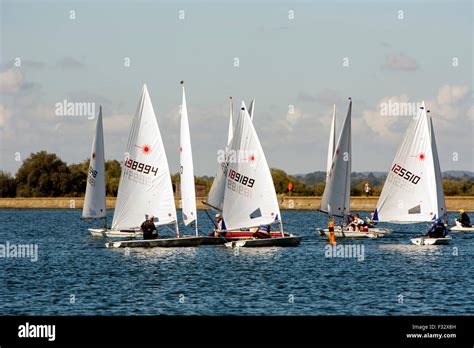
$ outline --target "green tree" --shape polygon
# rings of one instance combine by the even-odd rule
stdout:
[[[83,162],[78,164],[72,164],[68,166],[69,170],[69,179],[70,183],[69,192],[66,193],[67,196],[74,196],[72,197],[84,196],[85,194],[87,179],[89,164],[89,159]]]
[[[271,168],[271,173],[276,192],[278,194],[284,193],[288,193],[288,184],[290,181],[287,174],[283,170],[274,168]]]
[[[3,171],[0,170],[0,197],[15,197],[16,193],[16,183],[14,178],[10,173]]]
[[[106,188],[106,192],[107,196],[113,196],[113,197],[117,196],[121,173],[121,167],[120,163],[116,160],[110,160],[105,162],[105,174]]]
[[[70,172],[68,166],[57,155],[48,153],[44,150],[30,155],[23,163],[16,175],[17,190],[16,192],[17,196],[28,197],[52,197],[63,196],[69,193],[70,187]]]
[[[324,192],[325,187],[325,183],[323,182],[319,182],[314,185],[314,194],[317,196],[322,196]]]

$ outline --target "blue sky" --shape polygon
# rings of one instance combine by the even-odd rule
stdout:
[[[236,100],[256,98],[255,125],[270,166],[284,169],[290,174],[324,170],[332,103],[336,103],[339,126],[347,108],[347,96],[353,97],[353,171],[387,171],[410,118],[380,116],[380,102],[415,102],[425,100],[433,118],[442,170],[474,170],[472,86],[472,5],[470,1],[398,2],[355,1],[257,2],[173,1],[11,1],[1,0],[0,123],[0,169],[15,173],[21,163],[14,159],[18,152],[22,160],[32,152],[43,150],[54,152],[69,163],[83,161],[89,154],[95,121],[82,117],[57,117],[54,112],[54,104],[65,100],[76,102],[95,102],[103,105],[105,128],[106,158],[121,159],[132,118],[136,108],[142,84],[147,82],[173,173],[178,169],[180,80],[185,79],[196,175],[215,175],[217,149],[223,148],[227,134],[228,112],[228,95]],[[21,58],[21,67],[13,65],[16,57]],[[130,67],[123,66],[125,57],[130,57]],[[458,66],[452,67],[453,57],[458,59]],[[75,11],[75,19],[70,19],[70,10]],[[234,66],[234,58],[239,58],[239,67]],[[346,56],[350,66],[342,66]],[[183,9],[184,19],[178,18]]]

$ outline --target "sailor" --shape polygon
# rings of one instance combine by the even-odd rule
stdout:
[[[359,214],[355,214],[354,216],[354,220],[350,223],[350,227],[351,225],[355,231],[360,231],[360,228],[367,225],[366,224],[360,217]]]
[[[216,228],[214,232],[214,236],[225,236],[226,234],[226,227],[223,219],[221,215],[222,214],[215,214],[216,223]]]
[[[470,219],[467,213],[462,209],[460,209],[459,212],[461,214],[459,219],[457,219],[461,224],[462,227],[471,227],[471,224]]]
[[[438,219],[433,225],[430,229],[427,234],[428,237],[433,238],[442,238],[446,236],[447,234],[447,229],[443,222],[442,223],[441,219]]]
[[[255,238],[263,239],[264,238],[271,238],[270,229],[270,225],[261,225],[257,228],[259,229],[255,232],[254,232],[252,236]]]
[[[141,228],[143,232],[143,239],[146,240],[153,239],[157,239],[158,237],[158,232],[156,227],[153,221],[154,221],[154,217],[153,215],[149,215],[146,221],[142,223]]]

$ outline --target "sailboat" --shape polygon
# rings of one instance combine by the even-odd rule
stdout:
[[[226,143],[224,160],[219,164],[206,201],[202,201],[215,212],[221,214],[223,210],[224,196],[226,184],[226,176],[228,164],[227,162],[232,155],[230,147],[234,133],[233,110],[233,101],[231,96],[230,99],[230,108],[228,132],[227,143]],[[229,230],[228,228],[225,233],[225,238],[222,234],[218,237],[208,237],[203,240],[202,245],[209,244],[223,244],[229,241],[235,241],[252,238],[253,233],[247,229]],[[255,98],[251,101],[250,105],[252,109],[250,114],[252,120],[254,112]],[[277,237],[281,235],[279,231],[271,231],[271,237]]]
[[[471,227],[466,227],[462,226],[461,222],[459,222],[456,218],[455,223],[455,225],[449,227],[449,230],[455,232],[474,232],[474,225],[471,225]]]
[[[374,220],[395,223],[410,223],[433,222],[438,219],[447,220],[447,215],[443,190],[441,173],[432,121],[428,115],[423,101],[418,114],[411,122],[407,130],[405,137],[398,150],[392,163],[374,213]],[[425,236],[411,238],[412,243],[420,245],[436,245],[449,243],[450,237],[438,238],[432,238]]]
[[[102,108],[100,105],[99,112],[96,124],[95,135],[92,144],[87,180],[83,209],[81,218],[85,220],[99,219],[103,220],[104,227],[106,227],[106,200],[105,177],[105,166],[104,143],[103,131],[102,112]],[[103,231],[106,228],[98,229],[89,229],[94,236],[94,230]]]
[[[174,225],[176,238],[163,238],[148,240],[125,240],[106,243],[108,248],[131,247],[179,247],[196,246],[202,241],[196,237],[180,237],[173,191],[167,158],[158,124],[146,85],[144,85],[138,107],[131,127],[126,149],[115,209],[111,232],[117,233],[138,231],[142,222],[150,215],[154,215],[154,222],[156,226]]]
[[[280,235],[262,239],[245,239],[226,243],[226,247],[255,247],[278,246],[296,246],[300,244],[301,238],[284,232],[279,206],[271,174],[262,148],[259,139],[244,103],[242,103],[240,114],[235,126],[233,136],[229,146],[229,151],[237,156],[237,160],[228,160],[226,164],[226,170],[225,174],[226,180],[222,213],[227,229],[233,231],[240,229],[246,229],[276,223],[280,223]]]
[[[329,144],[328,155],[326,184],[319,210],[324,213],[341,218],[341,226],[335,226],[334,234],[336,238],[346,237],[361,238],[373,238],[380,237],[391,230],[380,228],[371,227],[364,231],[354,231],[347,226],[343,226],[343,219],[350,214],[350,197],[351,163],[351,121],[352,101],[349,97],[350,100],[347,114],[345,119],[336,145],[334,145],[335,123],[335,108],[334,106]],[[319,231],[321,235],[329,236],[329,229],[320,227]]]

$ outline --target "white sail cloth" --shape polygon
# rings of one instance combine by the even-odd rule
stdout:
[[[375,220],[399,223],[422,222],[431,221],[438,218],[444,218],[446,210],[442,185],[442,179],[432,121],[428,116],[423,102],[418,114],[411,122],[406,132],[405,138],[399,147],[391,166],[374,214]]]
[[[134,117],[127,143],[125,155],[112,225],[113,230],[131,229],[139,227],[147,215],[155,215],[155,224],[160,225],[176,222],[176,210],[168,162],[158,124],[146,85],[144,85],[136,113]]]

